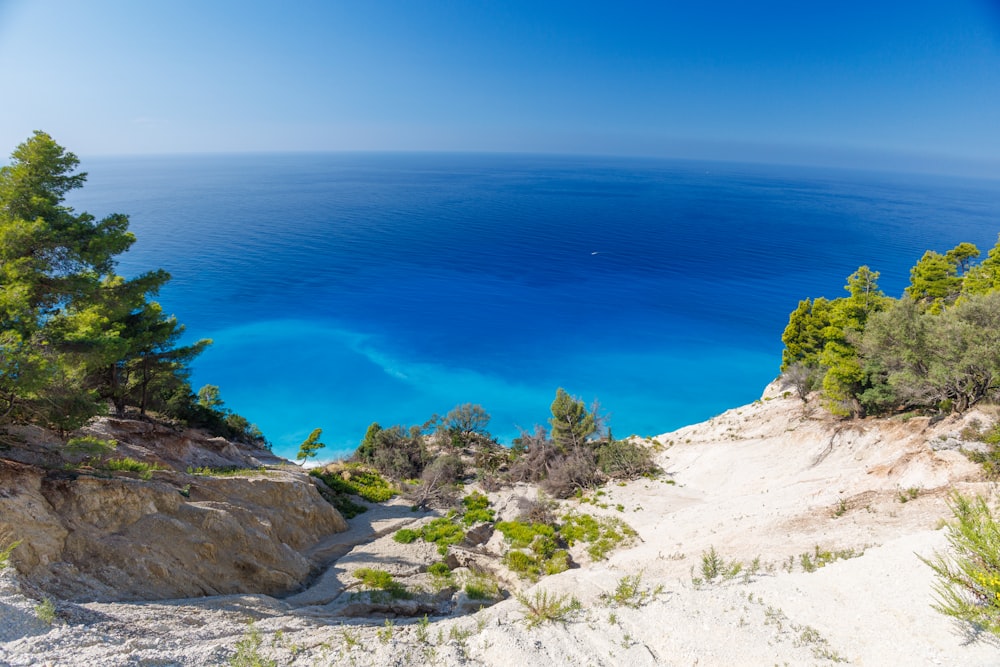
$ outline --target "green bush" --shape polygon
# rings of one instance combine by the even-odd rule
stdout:
[[[530,629],[546,622],[565,622],[573,612],[578,611],[582,606],[576,598],[565,595],[550,595],[546,590],[536,590],[531,598],[525,594],[518,594],[517,598],[524,608],[524,620]]]
[[[411,529],[404,528],[397,531],[393,537],[394,541],[403,544],[409,544],[415,541],[421,534]]]
[[[396,581],[389,572],[375,568],[359,568],[353,572],[353,576],[359,579],[362,585],[367,589],[376,592],[386,593],[391,597],[395,599],[405,599],[410,597],[409,593],[406,589],[404,585]]]
[[[492,522],[495,517],[495,511],[489,508],[489,499],[483,494],[475,492],[462,499],[462,503],[465,509],[462,518],[462,522],[467,526],[471,526],[478,523]]]
[[[428,573],[436,577],[447,577],[451,575],[451,568],[443,561],[441,562],[435,562],[428,567]]]
[[[513,548],[528,548],[537,536],[544,536],[552,538],[555,536],[555,528],[550,525],[542,523],[528,523],[517,521],[505,521],[496,524],[496,529],[500,531]]]
[[[503,560],[504,564],[512,571],[523,577],[530,579],[533,581],[538,579],[541,575],[543,566],[542,561],[538,556],[532,555],[523,551],[514,549],[509,551],[504,555]]]
[[[466,583],[464,589],[469,598],[475,600],[497,600],[501,598],[501,592],[495,580],[485,574],[475,574]]]
[[[579,543],[588,544],[587,551],[593,560],[603,560],[614,549],[631,543],[637,535],[634,529],[618,518],[612,517],[605,517],[597,519],[590,515],[584,514],[571,513],[563,516],[563,523],[560,527],[559,533],[569,546]]]
[[[934,571],[937,576],[935,587],[937,599],[933,607],[941,613],[1000,637],[1000,524],[982,496],[970,499],[955,492],[949,504],[956,520],[947,527],[947,538],[950,548],[950,554],[935,553],[931,559],[923,559]]]
[[[67,442],[66,449],[69,454],[83,454],[93,456],[101,456],[115,449],[118,443],[113,439],[104,440],[93,436],[89,435],[71,438]]]
[[[366,467],[355,464],[350,464],[326,468],[314,468],[309,472],[320,479],[331,489],[339,492],[358,496],[370,502],[377,503],[384,502],[396,495],[397,491],[389,481],[377,472]]]
[[[422,530],[422,537],[427,542],[437,544],[439,553],[446,554],[449,545],[456,544],[462,541],[465,537],[465,533],[461,525],[457,524],[450,517],[438,517],[424,526]]]
[[[142,479],[150,479],[153,471],[160,470],[164,468],[156,464],[152,464],[127,457],[118,459],[111,459],[103,464],[107,470],[118,471],[135,472],[139,474]]]
[[[9,564],[9,560],[12,553],[22,542],[19,540],[11,543],[4,547],[0,548],[0,570],[5,569]]]

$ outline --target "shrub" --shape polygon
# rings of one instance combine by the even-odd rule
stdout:
[[[412,427],[409,431],[398,425],[386,429],[376,428],[377,424],[373,424],[366,435],[365,440],[354,455],[356,459],[371,465],[381,473],[396,480],[411,479],[419,477],[427,462],[427,455],[420,427]]]
[[[260,655],[260,649],[262,644],[262,640],[259,632],[251,622],[249,629],[244,635],[236,644],[236,654],[231,658],[229,663],[231,667],[276,667],[277,663],[273,659],[265,658]]]
[[[7,546],[0,548],[0,570],[4,569],[9,565],[11,553],[21,544],[21,540],[10,542]]]
[[[494,510],[489,508],[489,499],[483,494],[475,492],[462,499],[462,504],[465,508],[462,521],[467,527],[477,523],[492,522],[495,517]]]
[[[538,579],[542,572],[542,562],[540,558],[520,550],[510,550],[504,555],[503,560],[504,564],[512,571],[523,577],[530,579],[533,581]]]
[[[396,581],[389,572],[375,568],[359,568],[353,572],[353,575],[360,580],[362,586],[371,591],[387,593],[391,597],[395,599],[403,599],[411,597],[404,585]]]
[[[597,460],[599,469],[611,477],[617,479],[634,479],[655,472],[657,468],[653,461],[648,449],[630,440],[614,440],[601,447],[598,451]]]
[[[69,454],[82,454],[92,456],[101,456],[115,449],[118,443],[113,439],[106,440],[95,437],[89,435],[71,438],[67,442],[66,449]]]
[[[459,543],[464,539],[465,535],[463,528],[448,517],[439,517],[434,519],[422,528],[422,536],[425,541],[438,545],[438,552],[442,554],[447,553],[448,546]]]
[[[524,608],[524,620],[528,627],[532,628],[546,622],[566,622],[571,614],[581,608],[580,602],[574,596],[550,594],[543,590],[536,590],[531,597],[524,594],[518,593],[517,598]]]
[[[406,492],[406,497],[412,501],[416,507],[426,507],[431,506],[446,507],[452,504],[457,494],[456,483],[464,473],[464,466],[460,458],[452,453],[438,458],[425,468],[421,474],[419,484]]]
[[[389,481],[376,471],[363,465],[353,464],[335,464],[324,468],[313,468],[309,473],[320,479],[331,489],[338,492],[358,496],[370,502],[378,503],[387,501],[398,492]]]
[[[518,521],[508,521],[496,523],[496,529],[500,531],[513,548],[525,548],[529,547],[536,537],[541,536],[554,537],[556,532],[554,527],[550,525],[539,523],[533,523],[529,524]]]
[[[451,575],[451,569],[444,561],[432,563],[428,568],[427,572],[436,577],[447,577]]]
[[[501,598],[501,593],[496,581],[484,573],[479,573],[471,576],[465,585],[464,590],[469,598],[475,600],[497,600]]]
[[[147,480],[151,478],[153,471],[165,469],[160,465],[139,461],[128,457],[117,459],[111,459],[105,462],[104,466],[107,470],[120,471],[135,472],[139,474],[141,478]]]
[[[393,537],[394,541],[404,544],[409,544],[415,541],[421,534],[411,529],[404,528],[397,531]]]
[[[597,519],[590,515],[571,513],[563,517],[564,522],[560,528],[559,532],[563,539],[571,546],[578,542],[588,544],[587,552],[593,560],[603,560],[614,549],[631,543],[637,535],[634,529],[618,518],[612,517],[605,517]]]
[[[56,616],[56,610],[54,604],[50,598],[46,597],[34,607],[36,617],[41,621],[49,625],[54,623]]]
[[[949,504],[956,520],[948,524],[947,539],[952,553],[945,555],[936,552],[931,559],[921,559],[933,569],[938,578],[934,588],[938,598],[932,608],[943,614],[1000,637],[1000,525],[983,497],[970,499],[955,492]]]
[[[589,448],[580,447],[572,450],[567,454],[557,457],[550,466],[548,476],[540,483],[545,491],[557,498],[568,498],[579,489],[585,489],[594,487],[602,481],[594,451]]]

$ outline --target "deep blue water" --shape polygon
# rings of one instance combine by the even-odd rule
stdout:
[[[174,276],[158,300],[187,325],[190,339],[209,337],[216,343],[195,363],[193,385],[218,384],[227,405],[259,425],[281,454],[292,455],[312,428],[322,427],[326,458],[354,449],[370,423],[413,425],[463,402],[481,403],[493,416],[492,431],[506,440],[546,419],[557,386],[589,402],[598,398],[616,435],[661,433],[754,400],[777,372],[786,317],[802,297],[842,295],[846,277],[863,263],[882,273],[882,288],[897,297],[907,283],[909,267],[929,248],[943,251],[965,240],[989,250],[1000,232],[1000,182],[855,172],[691,162],[489,155],[318,154],[117,158],[85,159],[90,181],[68,203],[93,214],[128,213],[138,241],[118,265],[126,276],[161,266]]]

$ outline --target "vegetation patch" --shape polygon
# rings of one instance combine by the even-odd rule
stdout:
[[[498,585],[495,579],[485,573],[472,573],[465,582],[464,588],[466,595],[473,600],[493,601],[501,599],[502,594]]]
[[[955,519],[947,525],[947,540],[950,548],[947,554],[935,553],[930,559],[921,559],[934,570],[937,580],[935,584],[936,601],[932,608],[978,630],[983,630],[1000,637],[1000,524],[983,497],[971,499],[956,493],[951,498],[950,506]]]
[[[111,459],[102,464],[104,468],[110,471],[116,471],[133,472],[138,473],[141,478],[145,480],[151,479],[153,472],[157,470],[164,470],[165,468],[156,464],[139,461],[128,457]]]
[[[230,667],[277,667],[277,662],[272,659],[263,657],[260,653],[262,642],[259,630],[251,623],[249,629],[235,645],[236,652],[229,662]]]
[[[537,522],[529,523],[518,521],[504,521],[496,524],[496,529],[503,534],[506,540],[514,548],[527,548],[539,537],[553,538],[556,533],[555,527],[551,525]]]
[[[638,608],[644,605],[662,593],[664,589],[662,584],[653,589],[642,586],[642,572],[632,575],[623,576],[612,593],[604,593],[601,597],[604,602],[612,606],[621,607]]]
[[[471,526],[480,523],[493,522],[495,518],[495,511],[489,507],[490,503],[486,495],[478,492],[475,492],[461,499],[464,510],[462,517],[462,523],[467,526]]]
[[[392,536],[396,542],[407,544],[414,542],[418,538],[430,543],[436,544],[441,555],[446,555],[449,546],[461,542],[465,536],[464,528],[455,520],[455,514],[451,512],[448,516],[435,518],[417,530],[405,528],[399,530]]]
[[[9,566],[10,562],[10,558],[14,550],[21,544],[20,540],[8,542],[7,546],[0,547],[0,570],[2,570]],[[7,535],[0,535],[0,544],[1,544],[9,539]]]
[[[594,561],[603,560],[615,549],[632,543],[637,535],[636,531],[620,519],[613,517],[596,518],[587,514],[574,513],[565,514],[559,530],[560,535],[570,547],[578,543],[587,544],[587,552]]]
[[[310,470],[310,474],[319,478],[331,489],[338,492],[358,496],[370,502],[378,503],[387,501],[398,493],[397,489],[384,477],[375,470],[367,466],[347,463],[349,464],[335,464],[322,468],[317,468]]]
[[[248,468],[236,466],[216,467],[191,467],[189,466],[186,471],[189,475],[199,476],[226,477],[261,475],[269,474],[267,468],[263,466],[255,468]]]
[[[807,552],[800,555],[799,560],[803,570],[807,572],[812,572],[829,564],[838,560],[844,560],[861,556],[864,552],[863,550],[847,549],[830,551],[822,549],[816,545],[812,554]]]
[[[517,599],[523,607],[524,621],[530,629],[547,622],[567,622],[572,614],[581,609],[581,604],[577,598],[566,595],[551,594],[544,590],[536,590],[531,596],[521,593],[517,594]]]
[[[71,455],[102,456],[107,454],[114,450],[117,446],[117,441],[113,439],[102,439],[95,436],[89,435],[71,438],[67,441],[66,448],[66,452]]]
[[[407,599],[412,597],[403,584],[395,580],[389,572],[376,568],[359,568],[352,573],[354,577],[358,579],[364,588],[375,593],[387,594],[391,599]]]

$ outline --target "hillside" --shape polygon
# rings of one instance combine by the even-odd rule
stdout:
[[[525,624],[526,605],[514,596],[473,614],[434,618],[373,615],[364,619],[345,611],[344,576],[360,565],[389,569],[403,577],[421,577],[420,555],[390,539],[394,529],[430,520],[395,503],[352,518],[349,531],[314,540],[321,530],[291,546],[301,558],[331,562],[293,595],[257,592],[184,599],[140,602],[142,579],[119,569],[120,596],[116,602],[85,600],[74,572],[39,563],[19,578],[9,569],[0,574],[0,664],[171,664],[200,665],[227,664],[239,647],[284,665],[343,664],[568,664],[621,665],[899,664],[988,665],[1000,660],[997,646],[983,639],[971,642],[947,619],[932,610],[931,570],[917,558],[945,547],[941,519],[951,516],[945,502],[950,489],[991,494],[977,467],[958,452],[962,429],[976,419],[988,424],[995,416],[975,411],[933,423],[925,417],[841,421],[770,388],[762,400],[657,438],[663,478],[610,486],[562,506],[627,521],[639,534],[635,543],[596,563],[574,551],[579,567],[523,585],[523,600],[538,603],[540,593],[576,596],[581,606],[561,623]],[[264,476],[205,483],[204,498],[192,483],[191,501],[207,512],[228,493],[234,507],[242,501],[236,489],[286,484],[299,473],[279,470]],[[13,507],[25,506],[36,475],[5,462],[5,480],[18,479],[22,494],[0,498],[0,528]],[[521,486],[489,496],[501,516],[536,496],[534,488]],[[123,553],[140,553],[142,541],[123,522],[107,528]],[[57,595],[55,622],[51,626],[35,618],[37,601],[45,593]],[[267,516],[256,518],[276,529],[297,501],[289,496]],[[702,556],[714,552],[720,558],[720,576],[705,581]],[[228,546],[221,554],[242,554],[250,542]],[[100,556],[112,560],[110,535]],[[110,588],[93,587],[107,601],[114,593]],[[187,527],[188,550],[197,531]],[[177,569],[164,578],[185,579]]]

